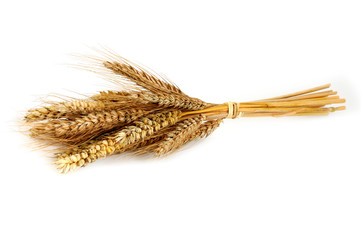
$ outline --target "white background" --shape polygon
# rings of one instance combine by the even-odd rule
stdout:
[[[361,87],[361,7],[358,1],[128,1],[2,1],[0,5],[0,60],[1,98],[0,239],[361,239],[360,91]],[[165,159],[142,160],[135,158],[112,157],[100,160],[68,175],[58,174],[48,155],[41,151],[32,150],[27,138],[18,132],[17,122],[24,110],[39,105],[38,99],[50,93],[75,95],[71,92],[90,93],[109,88],[109,83],[90,73],[68,67],[74,53],[87,54],[91,52],[89,47],[110,47],[121,55],[167,75],[188,94],[210,102],[243,101],[271,97],[328,83],[346,99],[347,111],[334,113],[326,117],[248,118],[225,121],[217,131],[207,139]]]

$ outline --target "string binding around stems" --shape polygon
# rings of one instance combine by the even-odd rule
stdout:
[[[229,119],[234,119],[240,117],[242,114],[241,110],[240,112],[239,109],[239,103],[237,102],[233,102],[229,101],[225,104],[228,104],[228,114],[226,118]]]

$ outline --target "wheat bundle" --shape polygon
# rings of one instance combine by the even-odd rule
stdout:
[[[345,103],[345,99],[340,99],[335,91],[325,89],[330,88],[329,84],[277,97],[249,102],[229,102],[221,104],[208,103],[196,98],[188,96],[168,80],[161,76],[113,53],[108,52],[101,57],[93,57],[88,59],[93,63],[82,67],[101,74],[122,87],[121,91],[111,91],[101,92],[86,99],[58,102],[45,105],[39,108],[29,110],[24,117],[24,121],[29,127],[30,136],[43,144],[60,146],[61,152],[57,152],[55,163],[60,173],[66,173],[108,155],[125,153],[165,155],[175,151],[184,145],[196,139],[207,137],[218,127],[224,118],[251,117],[270,117],[317,115],[326,115],[330,112],[345,110],[344,106],[333,107],[328,105]]]

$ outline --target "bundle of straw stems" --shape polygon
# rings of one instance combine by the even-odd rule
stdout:
[[[120,86],[121,90],[104,91],[84,99],[78,99],[60,102],[47,103],[42,107],[29,110],[24,117],[24,122],[28,127],[29,135],[44,146],[56,145],[55,162],[60,173],[66,173],[95,161],[100,158],[114,154],[129,153],[138,154],[151,154],[157,156],[164,156],[177,150],[186,144],[195,140],[209,136],[221,123],[226,118],[249,117],[272,117],[318,115],[326,115],[330,112],[344,110],[345,106],[328,106],[332,104],[340,104],[346,101],[337,97],[337,92],[328,89],[330,84],[325,85],[277,97],[249,102],[230,102],[219,104],[208,103],[185,94],[174,84],[164,77],[119,56],[109,51],[104,51],[100,57],[87,57],[88,63],[79,67],[98,73]]]

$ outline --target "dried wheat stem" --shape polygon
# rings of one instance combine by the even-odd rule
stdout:
[[[345,103],[345,99],[336,99],[332,97],[327,97],[329,98],[317,98],[310,100],[309,99],[303,100],[288,101],[270,102],[255,102],[239,103],[240,108],[241,107],[308,107],[324,105],[330,104],[341,103]]]
[[[278,99],[272,99],[266,100],[271,102],[274,101],[287,101],[296,100],[309,99],[316,98],[327,97],[332,95],[336,95],[337,93],[336,91],[328,90],[329,91],[324,91],[316,93],[314,93],[303,95],[291,97]],[[267,101],[265,100],[259,100],[256,102],[261,101]]]
[[[329,112],[344,110],[345,106],[337,107],[323,107],[326,105],[344,103],[346,99],[341,99],[336,94],[338,93],[331,90],[319,92],[315,92],[329,87],[331,84],[327,84],[321,86],[273,98],[250,102],[232,103],[214,105],[200,110],[192,111],[187,111],[183,113],[181,119],[185,119],[193,115],[202,114],[206,116],[208,120],[212,119],[223,118],[230,116],[234,118],[240,115],[246,117],[271,116],[275,117],[290,116],[313,115],[325,115]]]
[[[323,85],[316,87],[304,90],[289,94],[279,96],[262,100],[259,101],[265,101],[278,99],[282,99],[289,98],[305,94],[318,91],[321,90],[329,88],[332,85],[330,84],[327,84]]]
[[[289,113],[291,114],[285,113],[246,113],[242,114],[242,117],[276,117],[293,116],[325,116],[329,114],[329,112],[301,112],[299,113],[295,112],[293,113]]]
[[[322,108],[302,107],[303,108],[297,107],[283,107],[285,108],[279,107],[267,108],[263,108],[259,107],[261,108],[239,108],[239,111],[242,112],[266,112],[291,112],[295,111],[300,110],[303,112],[332,112],[346,109],[343,107],[334,107]]]
[[[287,112],[291,113],[295,111],[298,113],[302,112],[310,114],[308,113],[315,113],[315,115],[320,115],[319,112],[332,112],[346,109],[343,107],[337,107],[321,108],[322,106],[330,104],[343,103],[345,102],[345,99],[341,99],[330,97],[327,98],[317,98],[310,100],[303,100],[272,102],[255,102],[237,103],[238,111],[239,113],[256,112],[277,112],[275,113],[283,112],[283,113]],[[183,112],[181,119],[186,118],[192,115],[203,114],[208,117],[211,117],[215,115],[226,117],[229,110],[229,104],[219,104],[211,107],[196,111]],[[293,114],[297,116],[301,114]],[[275,116],[274,114],[269,116]]]

